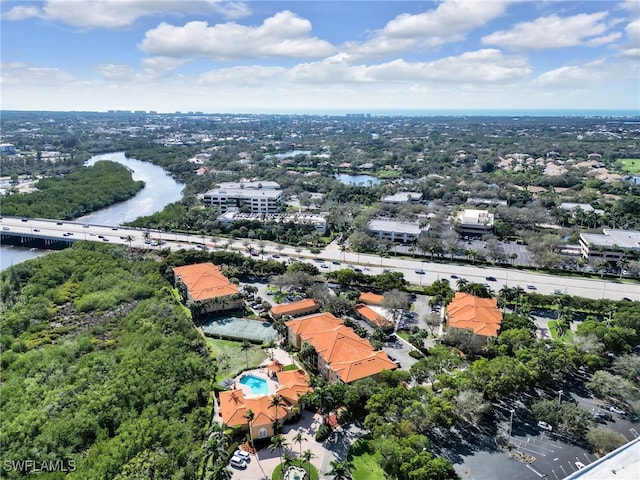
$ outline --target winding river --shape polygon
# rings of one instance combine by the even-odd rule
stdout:
[[[161,210],[167,205],[182,199],[182,191],[185,185],[176,181],[162,168],[153,164],[125,157],[124,151],[104,154],[94,155],[84,165],[90,166],[101,160],[107,160],[122,164],[131,170],[133,179],[145,181],[145,187],[129,200],[119,203],[76,219],[77,221],[101,225],[113,226],[132,221],[141,216],[145,216]],[[43,250],[32,250],[1,245],[0,250],[0,270],[30,258],[34,258],[47,252]]]

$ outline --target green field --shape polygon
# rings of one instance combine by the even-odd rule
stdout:
[[[375,452],[369,443],[368,439],[364,437],[356,441],[350,450],[348,458],[352,465],[351,474],[353,480],[377,480],[385,478],[385,473],[380,466]]]
[[[618,161],[622,166],[623,170],[629,173],[640,173],[640,159],[624,158],[626,159],[619,159]]]
[[[225,353],[228,357],[228,366],[219,366],[218,380],[234,375],[247,368],[247,356],[249,367],[256,367],[266,359],[268,358],[268,352],[260,347],[259,345],[253,344],[246,354],[241,349],[242,342],[217,339],[206,337],[207,344],[211,351],[213,356],[218,358]]]

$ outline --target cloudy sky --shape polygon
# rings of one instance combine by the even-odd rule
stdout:
[[[227,112],[355,112],[445,109],[569,109],[640,110],[640,3],[636,0],[607,1],[511,0],[375,1],[320,0],[227,2],[215,0],[73,0],[22,1],[4,0],[1,4],[1,108],[28,110],[135,110]]]

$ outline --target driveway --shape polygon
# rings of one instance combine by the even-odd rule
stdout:
[[[315,440],[315,435],[322,421],[322,416],[303,410],[301,418],[297,423],[283,426],[283,434],[289,449],[295,458],[300,457],[300,448],[304,451],[311,450],[314,455],[310,463],[318,469],[320,478],[326,478],[327,473],[331,470],[331,461],[336,460],[341,461],[345,459],[350,447],[364,432],[361,426],[355,423],[338,426],[327,440],[321,443]],[[264,447],[255,454],[252,454],[246,470],[239,470],[229,467],[233,473],[232,478],[247,480],[270,480],[273,471],[280,462],[279,451],[270,452],[268,447]],[[304,436],[301,446],[292,440],[298,432],[302,432]]]

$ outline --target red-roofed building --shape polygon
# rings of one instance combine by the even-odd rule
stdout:
[[[280,386],[275,392],[281,397],[281,405],[277,407],[271,404],[273,396],[269,395],[247,396],[242,389],[220,392],[219,399],[219,411],[222,421],[229,426],[239,426],[246,430],[250,430],[252,438],[259,439],[270,437],[274,435],[274,425],[276,420],[281,423],[287,420],[292,414],[292,408],[299,403],[300,397],[313,390],[309,385],[309,377],[303,370],[292,370],[294,371],[278,372],[277,375]],[[248,410],[253,411],[253,419],[250,426],[246,415]]]
[[[360,302],[367,305],[374,305],[381,306],[384,299],[384,295],[375,294],[371,292],[362,292],[359,298]]]
[[[448,327],[463,330],[467,330],[484,339],[485,342],[488,337],[496,337],[500,329],[502,319],[502,315],[497,306],[497,301],[494,299],[481,298],[467,293],[457,292],[452,300],[446,307],[446,319]]]
[[[288,316],[295,317],[312,313],[318,310],[319,306],[318,302],[313,299],[304,299],[300,301],[287,304],[274,305],[269,311],[272,318],[276,320],[284,316]]]
[[[237,286],[231,282],[227,277],[223,275],[219,268],[212,263],[211,262],[177,267],[173,268],[174,276],[174,281],[176,285],[183,284],[186,288],[186,300],[195,302],[203,305],[203,312],[214,312],[237,309],[243,307],[244,301]]]
[[[315,353],[309,361],[329,382],[340,381],[347,383],[367,377],[377,378],[383,370],[397,369],[397,365],[389,359],[386,353],[382,351],[376,351],[366,339],[362,338],[351,329],[345,326],[341,320],[328,313],[313,315],[290,321],[285,323],[288,328],[290,341],[300,348],[304,343],[312,346]]]
[[[380,328],[383,330],[388,330],[393,328],[393,323],[385,317],[372,309],[366,305],[362,304],[359,304],[355,306],[356,313],[371,325],[375,327]]]

